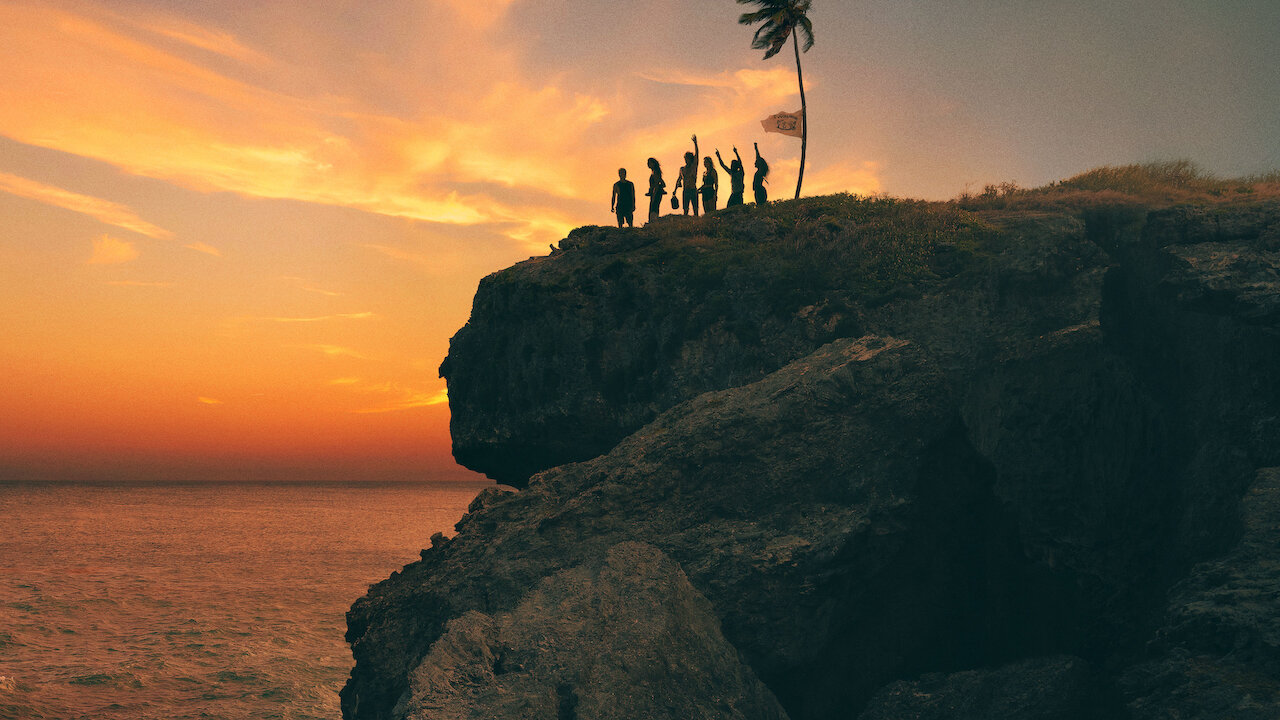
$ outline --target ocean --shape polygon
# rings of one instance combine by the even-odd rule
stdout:
[[[371,585],[415,559],[435,531],[450,532],[484,482],[430,484],[338,484],[0,485],[0,718],[7,720],[92,718],[101,720],[244,718],[339,719],[338,693],[353,663],[344,638],[346,609]]]

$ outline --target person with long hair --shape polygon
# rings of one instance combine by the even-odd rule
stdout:
[[[725,165],[718,149],[715,152],[719,164],[730,177],[731,183],[731,194],[726,203],[726,208],[743,205],[743,198],[745,187],[745,170],[736,146],[732,148],[736,159],[728,166]]]
[[[678,190],[683,186],[683,192],[681,196],[683,201],[683,214],[688,215],[691,208],[695,217],[699,215],[699,202],[697,188],[697,171],[698,147],[696,135],[692,135],[694,151],[684,153],[685,164],[681,167],[677,181],[673,191]]]
[[[645,194],[650,197],[649,210],[649,222],[655,221],[659,216],[662,198],[666,193],[665,189],[666,185],[660,164],[656,158],[651,157],[646,162],[651,171],[649,182],[649,191]]]
[[[767,192],[765,185],[769,171],[769,165],[762,157],[759,152],[758,143],[755,143],[755,166],[756,170],[753,180],[753,188],[756,205],[764,205],[767,201]]]
[[[709,214],[717,209],[718,197],[718,174],[713,164],[711,157],[707,155],[704,159],[705,170],[702,179],[702,185],[699,190],[704,211]]]

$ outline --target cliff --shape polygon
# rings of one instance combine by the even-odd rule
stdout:
[[[872,718],[1273,717],[1280,712],[1276,623],[1280,606],[1274,487],[1280,458],[1280,204],[1247,188],[1197,195],[1086,188],[1069,181],[1048,190],[1008,192],[949,204],[832,196],[663,221],[643,230],[580,228],[547,255],[486,278],[440,372],[448,379],[456,458],[520,491],[486,490],[447,538],[356,603],[347,617],[356,666],[342,696],[345,717],[711,717]]]

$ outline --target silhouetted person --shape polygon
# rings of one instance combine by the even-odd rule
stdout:
[[[764,205],[767,201],[767,192],[765,186],[770,169],[768,163],[761,157],[758,147],[758,143],[755,143],[755,164],[756,170],[753,180],[753,188],[756,205]]]
[[[619,180],[613,186],[611,198],[611,210],[616,213],[618,227],[623,227],[624,220],[627,226],[633,227],[633,216],[635,208],[635,191],[634,184],[626,179],[626,171],[623,167],[618,172]]]
[[[704,159],[705,170],[702,179],[702,185],[700,189],[702,203],[704,211],[708,213],[715,211],[717,209],[718,197],[718,174],[714,167],[711,157],[707,155]]]
[[[649,192],[645,194],[650,197],[648,222],[653,222],[658,218],[662,198],[666,193],[665,189],[666,185],[659,162],[652,157],[646,162],[651,171],[649,183]]]
[[[717,148],[716,157],[720,165],[731,178],[731,194],[726,204],[726,208],[743,205],[743,197],[745,189],[745,172],[739,153],[734,145],[733,150],[735,158],[729,166],[725,165]]]
[[[694,148],[693,152],[686,152],[684,156],[685,163],[681,168],[677,182],[673,191],[683,187],[683,214],[688,215],[691,207],[695,216],[699,216],[699,205],[697,189],[697,168],[698,146],[695,134],[692,138]]]

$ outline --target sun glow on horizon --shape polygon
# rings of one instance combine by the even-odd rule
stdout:
[[[749,163],[754,140],[771,163],[770,197],[789,198],[800,165],[797,140],[761,132],[760,118],[800,106],[793,58],[761,60],[731,3],[696,8],[639,0],[627,10],[582,0],[557,5],[523,0],[388,0],[373,4],[175,3],[156,0],[15,0],[1,5],[0,206],[9,230],[0,247],[7,276],[0,286],[11,341],[1,348],[0,465],[8,457],[239,457],[388,462],[387,457],[448,465],[448,400],[437,370],[483,276],[546,250],[576,226],[612,223],[607,196],[620,166],[642,187],[646,157],[660,158],[671,182],[694,133],[705,156],[737,146]],[[1272,104],[1256,117],[1275,118],[1273,97],[1244,78],[1240,98],[1217,62],[1193,71],[1175,42],[1147,46],[1177,76],[1162,78],[1176,92],[1146,93],[1126,107],[1128,90],[1087,63],[1061,71],[1026,61],[1065,43],[1010,24],[1006,44],[992,44],[979,31],[993,19],[988,9],[937,9],[927,22],[900,7],[870,19],[839,3],[823,2],[813,9],[819,44],[803,58],[811,124],[804,193],[912,194],[946,198],[972,180],[1046,181],[1133,153],[1226,147],[1214,133],[1238,132],[1216,110],[1249,94]],[[1137,129],[1146,117],[1174,117],[1159,104],[1166,95],[1190,104],[1171,131],[1147,137]],[[1138,125],[1062,98],[1102,97]],[[1233,36],[1206,34],[1201,52],[1239,52]],[[1145,82],[1156,70],[1128,67],[1122,54],[1114,75]],[[1074,41],[1106,58],[1108,34]],[[1252,161],[1263,155],[1255,142],[1231,151]],[[1002,94],[1007,86],[1049,88],[1041,94]],[[1026,147],[1044,148],[1042,164],[1028,161]],[[1271,125],[1240,121],[1266,138]]]

